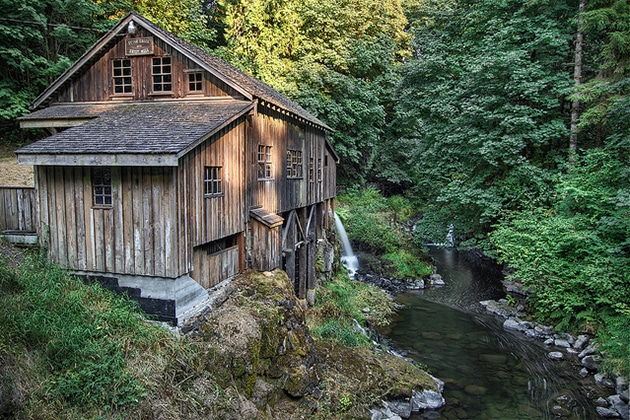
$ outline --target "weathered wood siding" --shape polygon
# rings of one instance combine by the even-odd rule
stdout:
[[[32,232],[36,232],[36,211],[35,188],[11,187],[0,187],[0,232],[7,231]]]
[[[202,246],[195,248],[193,252],[193,261],[194,269],[191,273],[191,277],[203,287],[208,288],[214,286],[223,280],[231,277],[237,274],[239,270],[239,246],[234,246],[214,254],[208,254],[206,247]]]
[[[189,94],[187,90],[188,77],[185,70],[198,69],[198,65],[194,63],[157,38],[154,38],[154,55],[125,57],[125,37],[120,37],[117,43],[66,88],[57,95],[55,102],[84,102],[122,100],[152,100],[191,97],[215,97],[224,96],[243,97],[232,88],[208,72],[204,72],[204,90],[202,96],[197,93]],[[152,92],[152,58],[160,56],[172,56],[172,79],[173,85],[172,92],[165,94]],[[114,94],[112,74],[112,60],[129,58],[131,62],[132,84],[133,94]],[[151,36],[142,28],[137,36]]]
[[[250,229],[249,236],[251,251],[251,262],[253,270],[264,271],[270,271],[274,269],[282,267],[281,232],[280,226],[272,228],[271,229],[264,224],[252,219],[250,223]]]
[[[336,172],[334,159],[327,147],[324,132],[315,128],[293,120],[279,111],[261,106],[249,130],[246,158],[248,159],[248,183],[254,187],[248,197],[250,206],[261,206],[268,211],[279,214],[294,209],[309,206],[335,196],[334,186],[336,181]],[[271,179],[259,180],[257,172],[258,158],[258,145],[271,146],[273,175]],[[301,179],[287,178],[287,150],[302,150],[303,174]]]
[[[244,183],[244,159],[243,161],[246,118],[233,123],[186,155],[180,161],[180,199],[183,204],[182,218],[179,223],[187,228],[191,246],[197,246],[244,231],[246,220],[246,211],[244,198],[246,187]],[[221,167],[223,195],[204,197],[204,167]]]
[[[41,218],[40,232],[41,240],[47,244],[51,259],[67,268],[76,270],[176,278],[186,272],[185,252],[180,252],[179,238],[183,230],[176,222],[178,218],[176,169],[167,167],[112,167],[112,207],[93,206],[91,171],[90,167],[39,167],[37,169]]]

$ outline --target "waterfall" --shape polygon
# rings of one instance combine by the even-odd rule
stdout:
[[[449,224],[448,227],[448,231],[445,240],[445,242],[439,243],[422,243],[423,246],[434,247],[432,246],[441,247],[454,248],[455,246],[454,229],[454,224]],[[414,231],[416,227],[414,225]]]
[[[349,277],[353,279],[359,267],[358,260],[356,256],[353,251],[346,232],[344,227],[339,217],[335,213],[334,217],[338,235],[341,241],[342,245],[342,254],[341,261],[344,266],[348,271]]]

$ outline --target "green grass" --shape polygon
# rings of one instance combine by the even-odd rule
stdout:
[[[361,333],[354,325],[354,319],[363,327],[367,326],[374,327],[387,324],[394,311],[394,304],[391,298],[381,289],[350,279],[346,272],[340,272],[330,281],[324,283],[318,287],[316,305],[308,314],[309,329],[314,337],[325,340],[331,340],[348,347],[364,347],[370,345],[370,340]]]
[[[20,265],[11,265],[7,258],[0,258],[0,348],[0,360],[10,361],[11,370],[5,365],[0,386],[4,395],[13,395],[17,401],[30,401],[17,409],[26,410],[25,417],[30,410],[41,412],[75,410],[97,413],[130,408],[147,395],[145,383],[129,369],[128,361],[142,352],[149,350],[162,340],[173,340],[166,331],[147,323],[142,317],[135,303],[101,288],[97,285],[86,285],[38,255],[25,256]]]

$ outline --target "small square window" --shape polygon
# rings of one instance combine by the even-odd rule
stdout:
[[[188,88],[189,92],[202,92],[203,90],[203,76],[202,72],[190,72],[192,73],[188,73]]]

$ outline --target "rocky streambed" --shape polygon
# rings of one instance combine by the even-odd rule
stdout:
[[[542,341],[547,351],[547,358],[554,361],[567,361],[567,367],[579,374],[579,386],[582,394],[592,402],[598,415],[602,418],[619,418],[626,420],[630,419],[629,410],[629,392],[628,379],[618,374],[610,376],[600,371],[604,355],[599,350],[599,346],[586,334],[576,336],[566,333],[558,332],[551,326],[525,320],[526,314],[522,312],[523,306],[505,299],[480,301],[488,312],[495,315],[503,320],[502,325],[505,330],[518,332],[532,339]],[[566,395],[559,395],[552,410],[559,417],[570,414],[570,397]],[[513,282],[505,282],[506,288],[513,293],[524,294],[521,286]]]
[[[561,418],[572,419],[595,418],[628,418],[628,385],[626,379],[617,375],[608,378],[600,370],[602,357],[595,343],[586,335],[575,337],[555,331],[553,327],[527,321],[518,304],[510,304],[506,298],[506,289],[514,295],[513,285],[500,283],[503,278],[500,267],[487,267],[484,262],[475,262],[454,250],[434,250],[439,273],[422,280],[394,279],[360,271],[356,278],[383,288],[395,295],[402,308],[393,325],[380,332],[391,339],[392,345],[405,350],[404,354],[426,363],[434,374],[444,380],[446,405],[434,413],[435,418]]]

